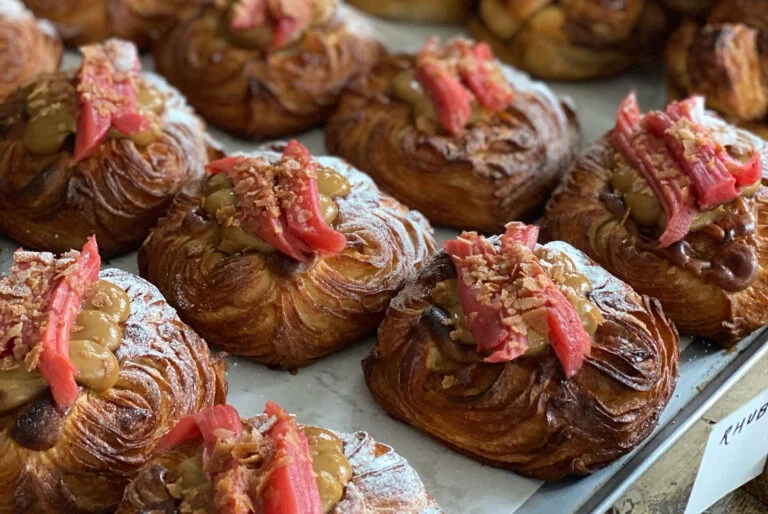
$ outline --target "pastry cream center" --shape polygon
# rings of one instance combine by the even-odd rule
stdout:
[[[71,78],[65,75],[58,74],[43,77],[31,86],[21,91],[25,99],[27,121],[24,133],[23,142],[26,149],[32,154],[49,155],[61,151],[69,137],[77,132],[77,113],[76,90]],[[108,137],[112,139],[130,138],[137,146],[142,147],[154,142],[160,133],[159,117],[164,109],[164,96],[156,89],[140,80],[137,80],[137,98],[138,112],[150,121],[151,126],[149,130],[127,136],[114,129],[110,130]]]
[[[545,269],[576,310],[587,333],[593,335],[603,320],[602,315],[597,307],[586,295],[592,290],[592,284],[586,277],[577,271],[572,260],[565,254],[540,248],[536,253]],[[438,282],[429,295],[435,305],[447,313],[449,317],[444,323],[452,328],[450,336],[453,341],[471,347],[475,347],[475,340],[465,324],[465,316],[459,298],[456,278]],[[528,341],[528,348],[524,355],[531,356],[541,353],[550,343],[548,335],[546,308],[536,308],[521,314]],[[443,369],[445,363],[439,363],[445,356],[433,355],[431,366]]]
[[[232,216],[237,208],[233,182],[222,172],[211,177],[207,183],[203,205],[210,218],[217,221],[220,239],[217,249],[228,254],[233,254],[246,251],[273,252],[273,248],[263,240],[243,227],[231,223]],[[348,195],[352,188],[347,178],[330,168],[319,168],[316,173],[320,208],[324,221],[331,226],[338,216],[338,205],[334,199]]]
[[[119,377],[120,371],[119,364],[114,353],[122,342],[122,329],[120,325],[126,321],[130,314],[130,300],[125,291],[108,281],[100,280],[84,303],[70,335],[69,357],[77,372],[75,379],[78,383],[97,392],[105,391],[115,385]],[[0,371],[0,413],[8,412],[31,401],[45,391],[49,387],[38,370],[28,371],[23,364],[11,370]]]

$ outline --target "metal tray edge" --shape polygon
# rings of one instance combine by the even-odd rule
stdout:
[[[633,454],[620,470],[609,479],[576,513],[581,514],[605,514],[632,484],[636,481],[720,399],[754,367],[761,358],[768,354],[768,328],[763,328],[744,350],[728,364],[679,412],[652,436],[643,447]]]

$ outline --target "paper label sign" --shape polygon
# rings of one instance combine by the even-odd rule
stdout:
[[[737,410],[713,426],[690,498],[684,514],[699,514],[727,494],[760,474],[765,466],[768,449],[768,388]]]

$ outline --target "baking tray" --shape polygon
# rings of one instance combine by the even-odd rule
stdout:
[[[731,351],[723,351],[706,342],[683,338],[677,389],[663,414],[658,428],[645,444],[603,470],[588,477],[567,479],[548,484],[520,477],[510,472],[485,466],[449,450],[417,431],[388,417],[372,399],[364,383],[360,362],[375,342],[371,337],[292,375],[233,357],[229,359],[229,400],[245,416],[260,413],[267,399],[274,400],[298,416],[301,421],[346,431],[366,430],[377,439],[393,446],[417,469],[429,490],[447,513],[480,514],[580,514],[605,512],[641,474],[700,418],[702,414],[768,352],[768,331],[761,330],[744,340]],[[549,83],[557,93],[570,96],[578,109],[584,143],[595,139],[612,126],[618,104],[630,89],[635,89],[643,109],[664,107],[666,90],[661,67],[649,66],[612,79],[578,83]],[[371,19],[377,36],[392,51],[417,50],[428,36],[435,35],[444,38],[466,33],[460,26],[425,26],[394,23]],[[261,144],[231,138],[216,130],[210,131],[230,151],[245,151],[257,149]],[[316,130],[298,137],[315,155],[324,153],[322,131]],[[0,271],[8,270],[16,244],[0,237]],[[117,267],[137,274],[136,252],[104,263],[108,267]],[[454,230],[436,228],[440,242],[457,234]],[[77,55],[68,52],[63,67],[76,66]],[[143,56],[145,69],[153,69],[151,57]]]

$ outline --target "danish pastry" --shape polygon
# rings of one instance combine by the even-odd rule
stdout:
[[[768,44],[768,11],[765,3],[759,0],[717,1],[702,26],[692,19],[685,21],[671,37],[667,47],[667,59],[670,97],[674,99],[694,94],[705,95],[707,107],[723,115],[727,120],[750,130],[764,138],[768,137]]]
[[[638,61],[648,60],[661,54],[666,37],[674,27],[675,16],[654,0],[619,0],[607,2],[600,0],[479,0],[476,14],[470,19],[470,27],[475,38],[489,43],[501,59],[523,70],[545,79],[558,80],[580,80],[616,74],[625,70]]]
[[[135,249],[168,206],[174,194],[188,181],[202,177],[207,157],[204,125],[186,105],[182,97],[156,76],[138,73],[139,63],[135,46],[119,40],[112,40],[102,45],[85,46],[82,50],[84,61],[79,70],[42,76],[17,92],[0,105],[0,231],[26,247],[59,252],[81,246],[90,234],[97,234],[104,256],[111,256]]]
[[[326,127],[326,144],[330,152],[344,158],[370,175],[384,189],[406,204],[421,211],[435,224],[492,232],[500,230],[509,220],[534,217],[573,159],[579,136],[575,114],[569,102],[557,98],[545,85],[531,81],[522,74],[498,64],[487,45],[459,39],[442,46],[431,39],[417,55],[399,55],[383,58],[368,76],[357,81],[344,93],[338,109]]]
[[[371,179],[340,160],[331,158],[312,158],[306,148],[294,140],[279,148],[283,154],[271,151],[235,155],[208,164],[208,179],[181,192],[138,252],[140,274],[158,286],[183,319],[211,343],[227,351],[266,364],[291,369],[305,365],[367,335],[377,327],[388,304],[410,273],[419,267],[436,246],[431,228],[423,216],[379,192]]]
[[[267,514],[328,514],[361,513],[440,514],[441,510],[425,490],[420,478],[407,462],[389,447],[375,441],[365,432],[346,434],[311,426],[300,426],[282,408],[269,401],[262,415],[242,420],[236,410],[228,405],[218,405],[183,420],[158,445],[162,452],[146,465],[127,489],[117,514],[140,514],[151,511],[211,514],[218,512],[263,512]]]
[[[211,2],[215,0],[24,0],[25,4],[39,17],[49,19],[54,23],[65,42],[69,45],[76,46],[101,42],[111,37],[116,37],[132,41],[142,48],[148,47],[152,41],[165,31],[182,15],[194,6]]]
[[[656,300],[638,294],[568,244],[557,242],[536,246],[538,228],[510,222],[502,236],[488,239],[470,231],[444,244],[445,251],[432,258],[393,301],[380,328],[377,343],[363,363],[366,381],[377,402],[392,416],[428,433],[449,447],[482,462],[538,479],[555,480],[570,474],[589,474],[630,451],[651,433],[676,384],[678,358],[678,334]]]
[[[342,89],[352,78],[367,71],[378,58],[381,50],[366,22],[346,6],[338,6],[336,0],[300,0],[292,2],[262,2],[254,0],[227,0],[200,7],[197,11],[177,24],[174,30],[156,44],[155,57],[157,70],[185,94],[189,101],[202,116],[216,126],[241,137],[263,139],[280,137],[304,131],[322,124],[332,112]]]
[[[31,12],[27,10],[19,0],[0,0],[0,71],[0,102],[24,83],[40,74],[53,72],[58,69],[63,51],[61,42],[52,25],[44,20],[36,20]]]
[[[68,512],[78,514],[112,512],[120,501],[122,490],[144,462],[150,459],[155,444],[183,417],[223,401],[226,394],[224,359],[210,356],[205,342],[183,323],[154,287],[134,275],[116,269],[99,272],[100,260],[95,240],[91,237],[80,252],[73,250],[59,257],[50,254],[17,250],[11,272],[0,280],[0,487],[6,492],[0,496],[0,513]]]
[[[763,184],[768,158],[765,142],[751,133],[735,128],[705,109],[703,97],[693,97],[668,105],[665,110],[641,114],[633,94],[621,105],[614,130],[589,146],[576,162],[548,204],[542,224],[544,238],[565,240],[582,250],[641,293],[657,297],[680,331],[712,338],[729,346],[768,322],[764,301],[768,292],[768,255],[765,251],[766,223],[768,219],[768,192]]]

